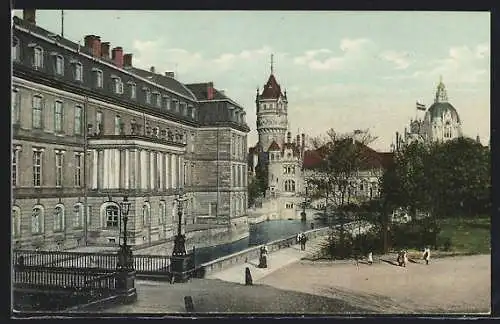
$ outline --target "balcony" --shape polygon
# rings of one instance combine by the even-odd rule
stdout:
[[[183,148],[187,145],[185,136],[181,133],[172,131],[168,129],[160,129],[157,127],[152,128],[147,124],[143,131],[142,125],[134,123],[130,123],[130,126],[127,131],[124,123],[121,123],[119,129],[118,134],[107,134],[102,130],[102,126],[100,125],[94,129],[92,124],[88,124],[88,134],[89,144],[101,144],[108,141],[117,142],[124,144],[133,144],[138,141],[142,141],[176,147],[179,148]]]

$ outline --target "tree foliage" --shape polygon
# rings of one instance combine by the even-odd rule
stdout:
[[[413,214],[417,209],[430,212],[434,217],[461,215],[470,215],[485,212],[489,206],[491,181],[490,180],[490,150],[470,138],[461,137],[443,143],[439,142],[430,144],[414,142],[403,147],[401,151],[396,153],[394,165],[385,172],[381,180],[381,192],[386,204],[392,208],[399,207],[407,207]]]
[[[264,197],[268,186],[268,170],[267,166],[264,161],[259,161],[255,169],[255,177],[252,178],[248,185],[248,205],[253,206],[259,197]]]

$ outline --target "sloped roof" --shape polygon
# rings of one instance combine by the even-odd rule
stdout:
[[[205,83],[201,83],[187,84],[186,85],[194,94],[198,100],[208,100],[208,88],[210,84],[209,82],[203,82]],[[226,96],[221,92],[215,88],[213,88],[214,90],[213,95],[214,93],[214,98],[212,99],[219,100],[230,99],[230,98]]]
[[[279,144],[275,141],[273,139],[273,141],[269,147],[267,151],[279,151],[280,149],[280,148]]]
[[[191,90],[185,85],[180,82],[174,78],[155,73],[145,70],[134,67],[126,67],[125,69],[141,77],[146,78],[162,86],[185,96],[191,99],[196,101],[197,99]]]
[[[364,158],[362,162],[361,169],[375,169],[382,168],[386,169],[392,163],[393,159],[393,152],[378,152],[367,146],[359,142],[355,144],[360,146],[361,152]],[[303,168],[307,169],[311,169],[319,166],[324,159],[327,150],[326,145],[314,150],[309,150],[304,152]]]
[[[280,86],[277,82],[276,77],[272,74],[271,73],[268,80],[263,89],[263,91],[260,97],[262,99],[277,99],[281,96],[283,96]]]

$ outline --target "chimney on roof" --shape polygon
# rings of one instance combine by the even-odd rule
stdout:
[[[36,9],[23,9],[23,20],[31,24],[36,24]]]
[[[101,58],[101,41],[99,36],[92,35],[89,35],[85,36],[84,41],[85,47],[89,48],[91,51],[93,56],[99,58]]]
[[[112,59],[114,62],[115,66],[116,66],[119,68],[123,68],[123,48],[121,47],[116,47],[112,49]]]
[[[173,72],[165,72],[165,75],[166,77],[175,78],[175,73]]]
[[[214,98],[214,91],[213,82],[209,82],[207,85],[207,99],[209,100],[213,100]]]
[[[155,73],[155,67],[153,66],[150,67],[150,72],[153,73]]]
[[[132,60],[133,54],[129,53],[123,55],[123,63],[124,67],[132,67]]]
[[[110,47],[110,43],[108,42],[102,42],[101,45],[101,57],[105,59],[109,59],[110,57],[110,51],[109,53]]]
[[[287,132],[287,143],[291,143],[291,132],[289,132],[291,131]]]

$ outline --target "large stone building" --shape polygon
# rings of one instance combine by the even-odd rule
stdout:
[[[435,95],[434,102],[431,106],[426,108],[425,105],[417,104],[417,114],[419,110],[425,111],[424,117],[415,119],[410,121],[409,128],[405,128],[403,136],[396,134],[396,141],[394,149],[396,149],[403,143],[408,143],[413,141],[428,142],[440,141],[441,142],[450,140],[462,136],[461,121],[458,113],[454,106],[449,102],[447,92],[444,84],[440,78]]]
[[[250,174],[254,174],[257,164],[261,163],[268,168],[268,189],[266,193],[268,200],[268,209],[273,210],[273,213],[282,217],[291,218],[295,217],[305,194],[304,179],[302,172],[302,163],[305,147],[305,134],[298,134],[293,139],[288,127],[288,99],[285,91],[283,92],[276,79],[271,64],[271,73],[261,93],[257,90],[255,102],[256,103],[258,142],[249,152],[249,162]]]
[[[13,65],[12,100],[12,242],[18,248],[69,248],[86,245],[117,245],[121,234],[120,203],[125,195],[132,201],[128,225],[129,242],[133,245],[152,244],[169,238],[173,235],[177,218],[176,198],[180,188],[187,196],[184,224],[224,224],[228,230],[248,235],[247,212],[246,141],[249,129],[246,124],[244,108],[217,90],[211,82],[187,85],[178,81],[172,73],[159,74],[152,68],[148,71],[133,67],[131,54],[124,54],[122,47],[114,47],[110,52],[110,44],[93,35],[86,35],[83,46],[36,26],[35,10],[24,10],[24,18],[13,17],[12,61]]]

